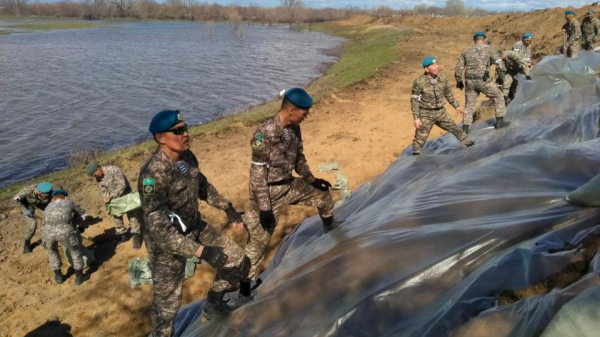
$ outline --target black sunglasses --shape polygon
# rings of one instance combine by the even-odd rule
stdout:
[[[171,132],[175,135],[182,135],[186,132],[188,132],[188,127],[187,125],[183,125],[183,126],[176,128],[167,130],[167,132]]]

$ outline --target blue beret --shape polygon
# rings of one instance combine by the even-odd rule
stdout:
[[[574,11],[570,10],[566,10],[568,11],[565,11],[565,15],[575,15]]]
[[[302,109],[309,109],[313,104],[313,100],[311,96],[303,89],[299,88],[293,88],[285,91],[284,97],[293,104],[298,107]]]
[[[533,34],[531,33],[525,33],[523,36],[524,39],[529,39],[533,38]]]
[[[165,110],[157,113],[153,118],[149,126],[149,130],[152,134],[164,132],[170,129],[174,126],[184,121],[179,111],[180,110]]]
[[[482,37],[487,38],[486,34],[484,33],[486,32],[476,32],[473,36],[474,39],[478,37]]]
[[[53,185],[51,183],[47,182],[40,182],[36,187],[36,188],[40,193],[44,193],[45,194],[51,192],[52,190]]]
[[[437,61],[434,57],[430,56],[431,57],[426,57],[422,62],[423,67],[427,67],[433,64],[437,63]]]
[[[590,14],[595,14],[595,11],[593,9],[589,9],[588,12]]]
[[[55,195],[60,194],[64,196],[68,196],[68,195],[67,191],[66,191],[62,189],[57,189],[52,192],[52,196],[54,197]]]

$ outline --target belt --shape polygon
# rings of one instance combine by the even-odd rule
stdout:
[[[465,79],[470,80],[483,80],[483,76],[465,76]]]
[[[419,110],[437,111],[438,111],[444,108],[443,105],[442,107],[436,108],[431,108],[419,107]]]
[[[292,183],[294,179],[292,176],[291,178],[285,179],[279,181],[271,182],[267,183],[268,186],[275,186],[286,185]]]

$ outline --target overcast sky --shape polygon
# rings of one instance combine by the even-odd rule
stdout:
[[[515,0],[479,0],[475,1],[471,0],[466,0],[465,3],[471,7],[478,7],[490,10],[517,10],[521,11],[555,7],[561,7],[570,6],[579,8],[596,0],[581,1],[535,0],[531,1]],[[383,5],[398,9],[408,9],[412,8],[416,5],[421,4],[444,6],[445,1],[401,0],[303,0],[304,3],[311,7],[317,8],[324,7],[344,7],[348,6],[371,7],[379,6]],[[258,4],[262,6],[280,6],[280,0],[219,0],[218,3],[225,4],[240,4],[245,5],[254,4]]]

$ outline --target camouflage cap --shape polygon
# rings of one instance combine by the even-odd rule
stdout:
[[[86,167],[85,171],[87,175],[92,176],[93,176],[94,172],[98,169],[99,166],[97,162],[93,161],[86,166]]]

